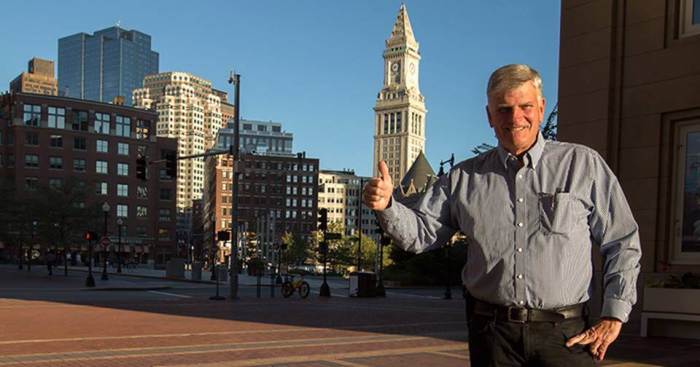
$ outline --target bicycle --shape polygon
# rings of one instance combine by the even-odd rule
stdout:
[[[297,280],[295,280],[293,275],[290,274],[291,280],[285,280],[282,285],[282,294],[284,298],[289,298],[293,294],[295,290],[298,290],[299,294],[301,298],[307,298],[310,292],[310,285],[301,277]]]

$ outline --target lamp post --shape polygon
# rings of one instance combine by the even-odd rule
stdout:
[[[447,300],[452,299],[450,280],[450,247],[451,243],[447,243],[445,247],[446,269],[446,289],[443,298]],[[454,154],[452,154],[450,159],[440,162],[440,168],[438,174],[438,178],[445,174],[443,166],[448,163],[450,164],[450,170],[454,163]]]
[[[102,205],[102,209],[104,213],[103,241],[104,248],[103,255],[103,269],[101,277],[101,280],[108,280],[107,267],[107,245],[106,241],[107,237],[107,222],[109,214],[110,209],[110,205],[106,202]]]
[[[31,236],[31,242],[28,249],[27,256],[27,270],[31,272],[31,267],[33,254],[34,244],[34,240],[36,229],[38,223],[36,220],[32,221]]]
[[[92,269],[93,255],[93,246],[92,241],[94,236],[94,232],[88,231],[85,236],[88,241],[88,274],[86,280],[86,284],[85,282],[86,287],[95,287],[95,281],[93,275]]]
[[[117,273],[121,273],[122,271],[122,256],[121,258],[122,247],[121,236],[122,232],[123,220],[121,217],[117,219],[118,233],[118,247],[117,260],[118,262]]]
[[[360,177],[360,182],[358,196],[358,209],[357,207],[358,213],[357,217],[358,223],[358,243],[357,266],[357,270],[355,271],[361,272],[361,264],[362,252],[361,254],[362,246],[361,242],[362,240],[362,206],[361,193],[363,189],[363,179],[364,178]]]

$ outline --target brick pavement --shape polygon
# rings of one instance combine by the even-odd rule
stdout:
[[[240,300],[219,302],[208,300],[210,285],[203,294],[196,285],[175,285],[165,293],[182,294],[186,299],[147,292],[81,292],[84,274],[65,278],[61,275],[46,279],[43,275],[19,273],[0,268],[0,367],[29,366],[205,366],[212,367],[235,366],[401,366],[468,366],[467,338],[461,300],[446,301],[423,298],[351,299],[334,297],[328,300],[312,296],[308,299],[256,298],[252,287],[242,286]],[[659,338],[642,338],[626,333],[611,349],[609,359],[603,365],[626,366],[700,366],[700,341]],[[115,276],[109,281],[113,284],[119,281]]]

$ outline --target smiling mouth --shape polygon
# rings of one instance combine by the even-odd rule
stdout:
[[[526,126],[521,126],[519,127],[509,127],[505,129],[506,131],[513,132],[519,132],[527,130],[529,128]]]

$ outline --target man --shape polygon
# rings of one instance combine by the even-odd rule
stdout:
[[[385,162],[379,162],[380,177],[374,178],[364,187],[363,202],[376,211],[382,227],[404,249],[419,253],[441,246],[458,230],[469,236],[468,259],[461,277],[469,293],[468,310],[471,361],[474,366],[591,366],[594,358],[602,361],[610,344],[616,339],[636,300],[635,288],[641,254],[637,227],[618,181],[600,156],[594,150],[578,145],[544,140],[539,130],[545,110],[541,79],[537,71],[526,65],[506,65],[496,70],[488,81],[486,113],[499,143],[497,148],[460,163],[433,185],[412,209],[392,199],[393,184]],[[589,300],[592,281],[591,246],[596,243],[604,259],[604,299],[600,320],[589,328],[585,303]]]

